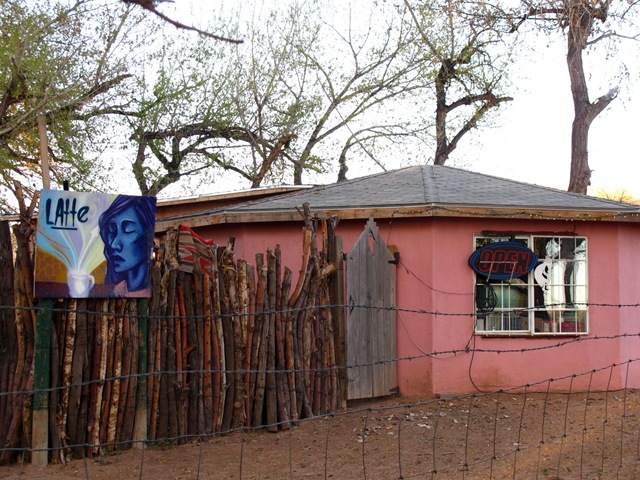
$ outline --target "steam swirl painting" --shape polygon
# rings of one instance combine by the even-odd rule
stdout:
[[[42,190],[39,210],[35,266],[35,298],[141,297],[151,297],[151,284],[150,275],[153,250],[156,199],[151,197],[63,191],[55,190]]]

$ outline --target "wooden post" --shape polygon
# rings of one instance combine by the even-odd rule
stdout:
[[[48,143],[46,125],[46,119],[44,115],[39,115],[37,119],[39,134],[42,172],[43,188],[48,190],[50,187],[50,175],[49,171],[48,148]]]
[[[49,434],[48,419],[49,384],[52,311],[53,299],[42,299],[38,302],[41,308],[38,313],[36,321],[36,330],[34,362],[34,384],[35,390],[34,397],[32,439],[33,452],[32,457],[32,465],[43,467],[48,465],[48,438]]]
[[[134,442],[133,444],[134,448],[142,449],[147,439],[147,335],[147,315],[148,299],[138,299],[138,363],[137,368],[139,377],[137,385],[135,419],[133,437]]]

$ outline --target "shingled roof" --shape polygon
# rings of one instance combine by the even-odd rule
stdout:
[[[300,220],[298,209],[307,202],[312,212],[322,215],[337,215],[341,218],[370,218],[432,216],[478,216],[487,217],[546,218],[594,220],[640,221],[640,206],[597,198],[444,166],[422,165],[385,172],[334,184],[318,186],[292,193],[283,194],[256,201],[243,203],[197,214],[164,219],[158,227],[162,229],[181,223],[192,226],[200,226],[210,224]]]

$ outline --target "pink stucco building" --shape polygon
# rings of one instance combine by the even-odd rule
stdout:
[[[416,166],[325,186],[309,188],[206,211],[196,211],[158,220],[157,230],[184,223],[203,236],[224,244],[231,235],[236,239],[236,258],[252,259],[255,254],[280,244],[284,263],[296,272],[300,263],[302,219],[297,209],[306,202],[317,216],[337,215],[345,253],[358,240],[370,218],[376,221],[380,239],[400,254],[396,270],[396,367],[398,391],[405,396],[474,392],[523,387],[540,390],[608,390],[625,387],[640,388],[640,368],[622,367],[640,355],[638,312],[640,259],[640,214],[639,206],[579,195],[442,166]],[[500,265],[512,268],[513,261],[503,255],[504,241],[526,252],[533,261],[530,271],[500,278],[492,277]],[[476,272],[468,261],[475,251],[492,244],[498,254],[482,255],[489,275]]]

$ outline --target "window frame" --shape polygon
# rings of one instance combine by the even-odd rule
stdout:
[[[559,234],[492,235],[473,234],[473,252],[487,244],[505,241],[521,243],[535,252],[538,257],[535,267],[526,275],[506,280],[490,280],[474,271],[474,334],[482,336],[534,337],[545,336],[580,336],[589,334],[588,281],[588,240],[587,236]],[[556,296],[561,299],[552,301]]]

